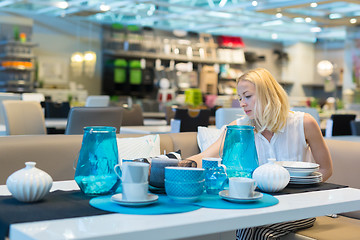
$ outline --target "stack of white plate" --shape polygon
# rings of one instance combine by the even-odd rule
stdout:
[[[307,162],[300,162],[284,161],[280,161],[275,163],[279,164],[289,171],[290,175],[290,180],[289,184],[314,184],[322,182],[322,174],[318,172],[319,168],[319,164]]]

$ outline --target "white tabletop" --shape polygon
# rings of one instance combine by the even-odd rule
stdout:
[[[10,239],[24,240],[29,239],[45,240],[50,239],[150,239],[162,239],[185,238],[228,231],[236,229],[305,218],[350,211],[360,210],[360,190],[352,188],[342,188],[340,189],[276,196],[279,200],[279,204],[269,207],[255,209],[227,210],[202,208],[198,210],[185,213],[161,215],[142,215],[110,214],[97,216],[73,218],[67,219],[14,224],[10,225]],[[65,182],[55,182],[52,189],[61,189],[70,190],[77,187],[74,181],[69,181]],[[0,189],[0,194],[5,194],[6,190],[3,185]]]

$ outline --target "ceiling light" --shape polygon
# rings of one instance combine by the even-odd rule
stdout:
[[[357,21],[357,19],[353,18],[349,20],[351,24],[355,24]]]
[[[105,12],[110,10],[110,6],[105,4],[101,4],[99,8],[100,8],[101,11]]]
[[[273,20],[275,21],[270,21],[264,22],[260,25],[264,27],[269,26],[273,26],[282,25],[283,23],[283,21],[281,20]]]
[[[318,74],[324,77],[330,76],[333,72],[334,68],[333,64],[329,61],[327,60],[324,60],[320,61],[317,65],[317,70]]]
[[[278,38],[278,34],[274,33],[271,35],[272,40],[273,39],[277,39]]]
[[[321,32],[321,28],[319,27],[313,27],[309,30],[312,32]]]
[[[279,13],[276,14],[277,19],[278,18],[282,18],[283,14],[279,12]]]
[[[329,15],[329,19],[337,19],[342,18],[342,15],[338,13],[332,13],[330,14]]]
[[[319,5],[315,2],[314,2],[309,5],[313,8],[314,8],[318,6]]]
[[[83,60],[86,61],[96,61],[96,53],[92,51],[86,51],[84,54]]]
[[[76,52],[72,54],[71,58],[71,62],[73,62],[78,63],[83,62],[84,58],[83,59],[83,54],[79,52]]]
[[[252,1],[252,6],[254,6],[254,7],[258,5],[258,2],[256,1]]]
[[[313,20],[309,17],[306,17],[305,20],[305,22],[309,23]]]
[[[69,7],[69,6],[68,2],[62,1],[55,3],[55,6],[61,9],[65,9]]]
[[[207,15],[215,17],[227,18],[231,18],[233,16],[229,13],[223,12],[210,11],[206,13],[208,14]]]
[[[185,37],[187,34],[188,33],[184,30],[173,30],[173,34],[178,37]]]
[[[294,22],[299,23],[303,23],[304,21],[304,19],[300,17],[297,17],[293,19]]]

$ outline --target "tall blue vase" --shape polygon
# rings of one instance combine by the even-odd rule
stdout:
[[[243,126],[231,125],[227,126],[224,144],[222,158],[222,163],[226,166],[226,170],[228,177],[246,177],[251,178],[254,170],[259,166],[254,136],[254,127],[250,126]]]
[[[89,127],[85,127],[83,136],[82,145],[75,172],[75,180],[82,192],[88,195],[96,195],[109,194],[115,192],[120,183],[120,180],[114,171],[114,167],[118,162],[118,151],[116,139],[116,127],[98,126],[91,126]]]

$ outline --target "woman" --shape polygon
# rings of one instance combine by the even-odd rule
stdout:
[[[323,176],[323,181],[326,181],[332,174],[332,163],[329,151],[323,137],[320,129],[315,119],[307,113],[290,111],[286,92],[284,90],[267,70],[263,68],[258,68],[247,72],[237,79],[237,90],[240,104],[247,116],[245,119],[239,119],[234,121],[229,125],[250,124],[255,127],[255,141],[260,165],[266,163],[268,158],[275,158],[279,161],[314,161],[320,165],[319,171]],[[284,224],[289,225],[289,223],[281,223],[249,229],[241,229],[237,231],[237,235],[238,239],[253,239],[259,232],[266,233],[266,229],[269,228],[279,232],[278,236],[285,235],[281,233]],[[207,149],[203,153],[187,158],[196,162],[197,166],[201,167],[201,162],[203,157],[219,157],[219,150],[221,143],[221,137]],[[294,226],[285,228],[288,230],[295,230],[300,228],[312,226],[315,219],[306,219],[301,221],[289,222]]]

